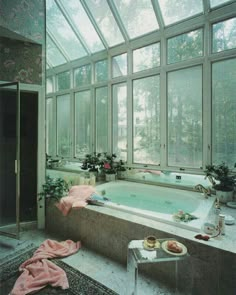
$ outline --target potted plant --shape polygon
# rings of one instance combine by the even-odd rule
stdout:
[[[50,176],[46,176],[46,180],[44,184],[42,186],[42,192],[39,193],[40,198],[38,199],[41,200],[43,196],[46,200],[46,198],[54,199],[57,201],[59,201],[62,197],[66,195],[66,194],[69,190],[69,186],[67,182],[64,179],[60,178],[51,178]]]
[[[126,167],[124,166],[125,164],[123,160],[118,160],[120,161],[116,162],[116,166],[117,176],[119,179],[125,179],[126,175]]]
[[[99,168],[101,165],[101,153],[97,153],[95,152],[91,154],[86,154],[85,158],[82,164],[81,169],[86,170],[93,173],[96,177],[98,176]]]
[[[116,177],[116,168],[115,164],[116,154],[110,154],[105,152],[104,155],[104,157],[102,161],[102,165],[101,169],[104,171],[105,175],[106,182],[107,181],[114,181]]]
[[[216,192],[217,197],[218,197],[220,202],[225,203],[228,201],[232,200],[235,182],[235,175],[232,175],[232,173],[228,166],[223,162],[221,164],[217,165],[207,165],[205,171],[204,170],[207,179],[208,178]]]

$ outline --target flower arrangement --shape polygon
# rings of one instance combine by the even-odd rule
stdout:
[[[117,158],[116,154],[110,154],[105,152],[104,155],[104,157],[102,161],[103,163],[102,169],[105,173],[106,174],[116,174],[117,171],[115,162],[116,156]]]
[[[81,167],[84,170],[88,170],[90,172],[98,172],[102,162],[101,161],[101,157],[102,155],[103,154],[94,152],[95,153],[90,154],[86,154],[86,155]]]

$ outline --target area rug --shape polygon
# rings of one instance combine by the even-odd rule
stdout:
[[[60,295],[119,295],[100,283],[70,266],[59,259],[53,259],[52,261],[60,267],[66,272],[69,283],[70,288],[66,290],[61,289],[48,286],[33,294],[44,295],[51,295],[55,294]],[[35,247],[35,245],[28,245],[27,247],[16,252],[7,257],[0,261],[0,294],[9,294],[13,287],[16,280],[20,274],[18,270],[21,263],[30,258],[38,247]]]

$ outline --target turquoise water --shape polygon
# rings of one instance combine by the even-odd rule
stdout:
[[[187,191],[168,188],[155,186],[129,182],[121,181],[111,183],[107,183],[96,187],[98,193],[105,193],[105,196],[112,202],[130,207],[162,213],[172,214],[177,212],[179,210],[190,213],[196,210],[199,204],[199,200],[194,197],[194,193]]]

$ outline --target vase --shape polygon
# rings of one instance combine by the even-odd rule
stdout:
[[[105,180],[108,182],[117,180],[116,179],[116,174],[105,174]]]
[[[231,191],[226,191],[216,190],[216,196],[219,200],[222,203],[226,203],[230,201],[232,201],[233,197],[234,190],[233,192],[233,190]]]

